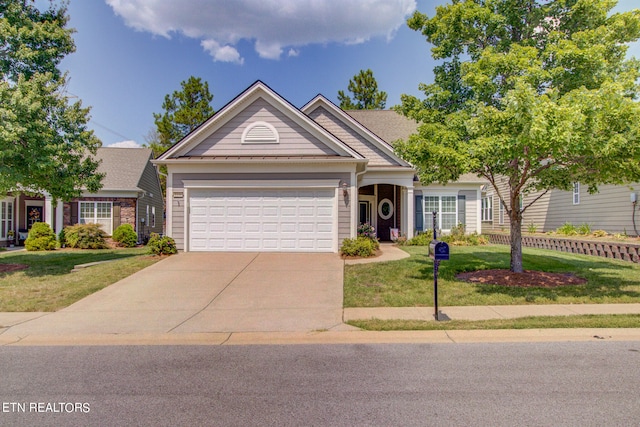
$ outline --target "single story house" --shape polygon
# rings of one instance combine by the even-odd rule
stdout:
[[[301,108],[297,108],[261,81],[257,81],[183,139],[156,159],[153,163],[167,166],[167,234],[175,239],[179,249],[185,251],[253,251],[338,252],[342,239],[356,237],[359,224],[372,223],[381,241],[389,241],[397,233],[411,238],[416,231],[431,228],[431,210],[438,210],[439,228],[446,230],[462,221],[468,231],[481,231],[480,206],[482,181],[469,176],[456,183],[445,186],[423,186],[417,181],[415,168],[394,153],[391,143],[398,138],[405,138],[415,130],[417,124],[392,111],[345,112],[320,94]]]
[[[95,157],[101,162],[97,172],[106,174],[103,180],[103,188],[96,193],[84,192],[81,197],[66,201],[59,200],[55,204],[52,197],[45,193],[33,196],[21,193],[11,194],[0,200],[0,246],[7,246],[12,243],[22,243],[34,222],[47,222],[57,234],[63,227],[79,223],[98,223],[109,236],[121,224],[130,223],[140,236],[147,236],[152,232],[162,233],[163,229],[163,199],[158,174],[152,163],[152,151],[146,148],[116,148],[104,147],[98,149]]]

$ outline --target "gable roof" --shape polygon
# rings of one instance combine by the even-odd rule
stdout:
[[[139,187],[140,180],[149,160],[152,158],[152,151],[148,148],[128,148],[100,147],[94,157],[101,162],[97,170],[100,173],[105,173],[102,190],[111,191],[142,191]]]
[[[232,119],[241,110],[247,107],[259,99],[263,100],[277,109],[336,153],[337,158],[346,158],[354,160],[366,161],[365,158],[311,119],[265,84],[259,80],[235,98],[197,128],[156,159],[156,163],[162,163],[188,156],[188,153]]]

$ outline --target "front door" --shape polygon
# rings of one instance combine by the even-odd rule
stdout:
[[[26,206],[27,216],[27,229],[31,229],[34,223],[43,221],[43,206]]]

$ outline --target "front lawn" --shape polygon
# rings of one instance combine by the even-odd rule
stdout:
[[[147,255],[147,248],[135,248],[131,249],[97,250],[58,250],[51,252],[8,252],[0,254],[0,264],[27,264],[29,269],[0,274],[0,312],[56,311],[69,305],[158,261],[160,258]],[[75,265],[106,260],[115,260],[106,263],[93,266],[71,273]]]
[[[502,245],[481,246],[451,246],[451,260],[440,262],[438,288],[439,306],[542,304],[623,303],[640,303],[640,265],[627,262],[539,249],[523,248],[524,269],[550,272],[571,273],[588,280],[587,285],[564,286],[553,288],[520,288],[490,285],[481,285],[455,280],[456,273],[485,269],[509,269],[509,247]],[[428,247],[403,247],[412,257],[398,261],[380,263],[349,265],[345,266],[344,307],[408,307],[433,305],[433,261],[427,256]]]

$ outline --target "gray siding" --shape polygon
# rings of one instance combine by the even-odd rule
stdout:
[[[184,197],[177,199],[173,198],[172,209],[172,215],[173,223],[172,221],[173,228],[171,237],[175,240],[177,248],[180,250],[185,250],[185,201]]]
[[[219,129],[187,154],[189,156],[235,156],[242,155],[246,156],[271,155],[336,155],[336,153],[283,113],[263,99],[258,99],[236,115]],[[266,122],[274,126],[279,135],[279,144],[263,144],[259,143],[247,144],[241,144],[243,131],[250,125],[257,121]]]
[[[322,107],[318,107],[313,111],[308,116],[318,123],[354,150],[368,159],[370,166],[396,166],[400,164],[352,129],[340,119]]]
[[[146,218],[146,206],[149,206],[149,215],[151,220],[152,207],[155,207],[155,225],[150,222],[144,225],[144,233],[148,234],[152,232],[159,233],[163,233],[164,225],[164,204],[161,187],[156,169],[151,163],[147,163],[138,183],[138,187],[146,192],[145,196],[139,199],[137,205],[137,218]]]

